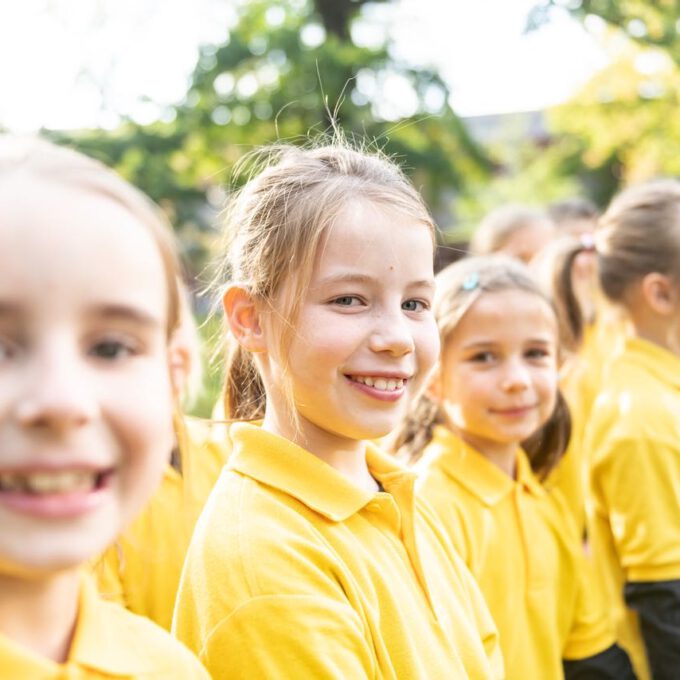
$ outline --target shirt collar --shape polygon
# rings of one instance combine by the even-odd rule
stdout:
[[[84,668],[91,668],[115,676],[124,676],[147,673],[158,670],[159,660],[148,648],[148,639],[143,639],[136,633],[137,627],[130,627],[124,618],[133,615],[128,612],[121,612],[118,605],[106,602],[102,599],[90,577],[83,577],[79,617],[68,661]]]
[[[64,664],[59,664],[18,645],[0,635],[0,663],[4,677],[30,678],[37,680],[55,680],[70,676],[66,669],[73,668],[91,669],[112,677],[128,677],[151,672],[158,667],[158,659],[152,656],[143,641],[131,631],[123,618],[132,615],[101,599],[89,576],[83,574],[82,578],[77,623],[68,659]],[[112,608],[118,617],[110,616]]]
[[[512,479],[477,451],[444,426],[436,426],[422,465],[429,466],[435,462],[446,475],[455,480],[488,506],[496,505],[518,485],[525,491],[537,496],[544,495],[545,491],[533,473],[527,456],[520,447],[517,452],[516,480]]]
[[[243,474],[293,497],[328,519],[339,522],[345,520],[360,510],[375,497],[375,493],[359,488],[332,467],[308,451],[286,439],[247,423],[236,423],[229,428],[234,448],[227,464],[228,468]],[[366,458],[369,471],[387,492],[398,485],[408,484],[412,487],[416,475],[404,469],[393,459],[371,443],[366,443]]]
[[[669,350],[645,339],[636,336],[627,338],[625,345],[625,353],[622,358],[623,361],[632,359],[643,366],[660,380],[676,388],[680,388],[680,358]]]

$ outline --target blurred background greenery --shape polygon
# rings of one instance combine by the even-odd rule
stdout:
[[[443,247],[461,248],[484,213],[508,200],[539,204],[576,195],[587,197],[602,207],[622,185],[660,175],[680,175],[680,118],[676,115],[680,94],[680,3],[674,1],[538,0],[526,17],[526,31],[535,31],[551,21],[555,11],[568,11],[582,23],[598,21],[600,39],[609,56],[609,64],[568,101],[546,111],[462,120],[451,107],[447,84],[435,70],[410,66],[395,56],[388,33],[380,44],[359,43],[351,27],[368,7],[391,0],[252,0],[236,4],[237,20],[225,29],[222,41],[201,46],[185,95],[156,121],[144,125],[129,118],[113,130],[43,131],[58,142],[69,144],[109,164],[151,196],[168,212],[181,240],[190,286],[197,292],[211,250],[220,208],[228,195],[243,180],[233,172],[236,161],[257,145],[279,140],[302,144],[311,136],[328,131],[332,118],[345,131],[396,157],[425,196],[440,227]],[[208,390],[194,405],[195,413],[208,414],[220,382],[219,369],[207,370]],[[208,304],[197,297],[196,311],[209,348],[219,333],[219,319],[205,323]],[[398,83],[401,96],[391,100],[383,95],[388,83]]]

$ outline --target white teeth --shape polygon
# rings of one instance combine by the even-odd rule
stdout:
[[[374,388],[381,391],[395,391],[404,387],[405,379],[391,378],[389,379],[380,377],[360,376],[353,376],[352,380]]]
[[[95,488],[98,475],[95,471],[72,470],[59,472],[38,472],[25,474],[11,473],[0,474],[0,489],[8,491],[27,491],[35,494],[58,493],[88,491]]]

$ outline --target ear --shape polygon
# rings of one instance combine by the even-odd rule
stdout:
[[[192,361],[191,351],[185,342],[180,341],[174,342],[171,341],[169,352],[169,356],[172,386],[180,399],[184,396],[187,388],[191,371]]]
[[[441,402],[443,398],[443,390],[441,364],[439,360],[429,375],[425,389],[425,394],[433,401],[437,403]]]
[[[652,272],[643,277],[641,284],[641,291],[644,298],[648,305],[657,313],[663,316],[667,316],[676,312],[678,293],[675,283],[669,276],[656,272]]]
[[[240,284],[231,284],[224,293],[223,302],[225,317],[232,333],[241,346],[248,351],[256,353],[263,352],[267,349],[260,321],[260,313],[254,300],[247,288]]]

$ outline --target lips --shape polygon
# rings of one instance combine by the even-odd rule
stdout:
[[[25,469],[0,471],[0,505],[14,512],[39,518],[52,519],[66,519],[84,515],[98,507],[110,494],[111,481],[115,472],[113,468],[70,467],[57,469]]]
[[[516,416],[523,415],[537,407],[537,404],[531,404],[527,405],[521,405],[515,406],[499,409],[492,409],[491,412],[499,415],[512,416]]]

